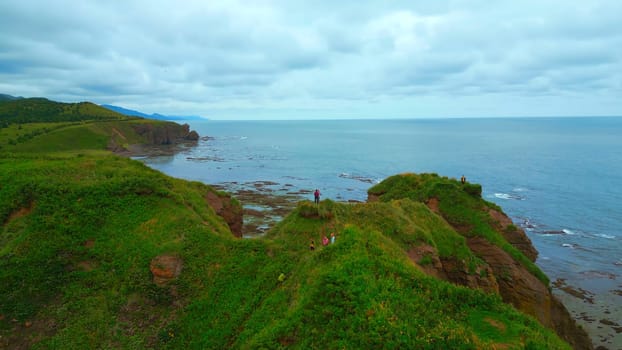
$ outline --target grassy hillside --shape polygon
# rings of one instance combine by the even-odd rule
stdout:
[[[20,152],[33,153],[53,151],[60,152],[64,151],[99,150],[105,150],[110,138],[120,133],[114,131],[123,128],[127,136],[132,137],[132,142],[139,143],[144,141],[136,137],[134,132],[125,127],[135,121],[130,118],[88,102],[78,103],[61,103],[41,98],[29,98],[4,101],[0,102],[0,152]]]
[[[128,117],[89,102],[71,103],[62,103],[42,98],[28,98],[22,99],[0,101],[0,122],[4,125],[11,123],[16,123],[20,124],[38,122],[71,122],[86,121],[123,120],[128,119]]]
[[[88,102],[67,104],[41,99],[21,99],[7,102],[0,102],[0,153],[19,154],[33,154],[53,152],[68,152],[75,155],[110,149],[114,149],[118,151],[125,150],[134,145],[154,143],[154,133],[158,137],[169,135],[177,135],[183,132],[183,127],[175,123],[130,117],[125,116]],[[141,134],[137,132],[137,126],[146,126],[156,131]]]
[[[9,127],[0,129],[0,152],[26,154],[34,154],[54,152],[69,152],[74,154],[102,150],[106,150],[109,145],[113,143],[126,147],[136,144],[142,144],[148,142],[144,137],[136,133],[132,126],[143,124],[150,124],[163,127],[174,123],[148,120],[121,120],[117,121],[62,123],[40,123],[14,124]]]
[[[459,229],[465,237],[482,236],[493,244],[500,247],[515,259],[523,264],[527,269],[544,283],[548,285],[549,281],[547,276],[530,260],[515,247],[508,243],[504,237],[494,228],[487,210],[491,208],[500,211],[500,208],[493,203],[481,199],[481,185],[468,183],[462,184],[455,180],[433,174],[402,174],[390,177],[368,190],[369,195],[376,197],[385,202],[393,200],[406,198],[423,203],[429,202],[433,198],[438,201],[438,210],[442,217],[454,227]]]
[[[0,349],[181,349],[362,349],[569,349],[555,334],[503,302],[498,295],[458,286],[422,273],[426,259],[414,260],[408,253],[413,246],[428,245],[435,247],[441,257],[453,257],[470,267],[468,273],[477,274],[483,262],[468,249],[464,236],[453,229],[450,222],[432,211],[414,194],[389,201],[391,186],[374,190],[383,200],[367,204],[344,204],[325,200],[318,206],[304,201],[263,239],[235,239],[226,223],[209,204],[208,197],[216,191],[208,185],[171,178],[130,159],[115,156],[105,151],[112,137],[116,144],[141,142],[145,139],[135,133],[132,120],[91,120],[52,123],[41,120],[30,123],[14,123],[0,131]],[[321,246],[320,238],[333,232],[338,236],[335,245]],[[14,143],[7,142],[27,133],[32,135]],[[315,240],[317,249],[309,250],[310,240]]]
[[[27,159],[4,159],[0,161],[0,217],[2,224],[0,247],[0,294],[2,298],[0,332],[6,347],[59,348],[186,348],[207,349],[236,348],[387,348],[470,349],[509,346],[546,349],[566,348],[562,342],[535,321],[507,306],[497,296],[453,285],[424,275],[406,256],[403,245],[414,240],[438,240],[429,235],[438,228],[450,239],[456,235],[421,205],[408,200],[400,204],[347,205],[323,201],[317,216],[305,217],[313,205],[304,202],[263,240],[235,240],[226,225],[205,202],[206,185],[169,178],[137,162],[112,156],[50,157],[41,155]],[[174,257],[184,264],[179,277],[163,287],[155,284],[149,268],[153,258],[164,255]],[[320,233],[335,229],[338,241],[332,246],[319,247]],[[464,254],[460,243],[448,246],[446,253]],[[317,251],[307,249],[310,238],[319,242]],[[414,230],[410,224],[421,215],[423,219]]]

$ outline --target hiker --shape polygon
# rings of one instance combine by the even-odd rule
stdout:
[[[329,240],[327,236],[323,236],[322,240],[322,244],[325,246],[327,246],[329,244]]]
[[[330,243],[333,244],[335,243],[335,236],[334,232],[332,233],[331,234],[330,239]]]
[[[466,180],[466,178],[463,174],[461,178],[461,183],[464,184],[465,184]]]
[[[315,189],[314,194],[314,196],[315,204],[319,204],[320,200],[320,193],[319,189]]]
[[[315,250],[315,245],[314,240],[311,240],[310,246],[309,247],[311,251]]]

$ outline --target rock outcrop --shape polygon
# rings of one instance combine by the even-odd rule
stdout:
[[[183,265],[183,261],[178,257],[170,255],[162,255],[154,257],[150,264],[150,270],[153,276],[153,280],[155,284],[159,286],[163,286],[167,284],[171,281],[177,278],[181,272]]]
[[[169,145],[184,141],[197,141],[199,137],[198,133],[195,131],[190,131],[188,123],[181,125],[174,123],[165,123],[163,124],[138,124],[133,126],[135,132],[145,138],[149,144],[156,145]]]
[[[552,294],[549,288],[506,252],[497,246],[480,237],[468,238],[467,243],[470,249],[490,266],[499,284],[499,293],[504,301],[513,305],[518,309],[535,317],[543,325],[555,330],[557,334],[572,345],[576,349],[591,349],[592,345],[586,332],[578,327],[563,304]]]
[[[522,263],[499,246],[494,244],[477,231],[483,227],[501,236],[533,263],[539,254],[523,230],[513,224],[510,218],[494,205],[486,204],[481,197],[481,187],[460,185],[452,179],[441,178],[433,174],[402,174],[404,182],[409,181],[410,188],[399,182],[398,176],[389,178],[389,182],[398,183],[399,192],[395,192],[390,185],[381,184],[368,192],[368,202],[381,201],[405,197],[417,200],[426,204],[431,211],[439,215],[457,232],[466,238],[468,248],[486,264],[477,271],[469,271],[464,263],[454,258],[440,259],[435,248],[425,245],[413,248],[407,254],[427,274],[461,285],[499,294],[505,302],[511,304],[519,310],[536,318],[543,325],[553,330],[576,349],[594,349],[586,332],[578,326],[566,308],[551,292],[549,286],[535,275]],[[456,208],[461,212],[471,214],[456,215]],[[436,181],[435,186],[430,186],[427,181]],[[402,195],[409,190],[414,191],[409,195]],[[450,208],[447,213],[442,208]]]
[[[490,223],[498,232],[502,234],[507,241],[520,251],[533,262],[537,259],[538,253],[523,230],[514,225],[511,219],[506,214],[491,208],[487,211],[490,216]]]
[[[220,192],[210,191],[205,195],[205,199],[209,205],[213,208],[217,215],[223,218],[229,227],[234,236],[238,237],[242,237],[243,231],[243,211],[241,206],[228,194]]]
[[[499,287],[493,271],[488,265],[479,266],[475,272],[469,272],[469,267],[462,261],[454,257],[440,258],[435,247],[424,244],[419,246],[413,247],[408,251],[408,255],[411,260],[427,274],[457,284],[494,293],[499,293]]]

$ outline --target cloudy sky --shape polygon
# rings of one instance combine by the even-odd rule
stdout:
[[[67,0],[1,0],[0,5],[0,93],[29,97],[42,96],[65,102],[88,101],[118,105],[143,111],[177,115],[198,115],[217,119],[400,118],[622,115],[622,0],[567,1],[553,0],[491,1],[487,0],[383,1],[224,1],[192,0],[178,1],[138,0],[75,1]]]

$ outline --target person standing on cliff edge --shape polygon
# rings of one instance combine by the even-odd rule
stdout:
[[[466,178],[463,174],[461,178],[461,183],[464,184],[466,183]]]
[[[319,189],[315,189],[314,194],[314,198],[315,204],[319,204],[320,200],[320,193]]]

